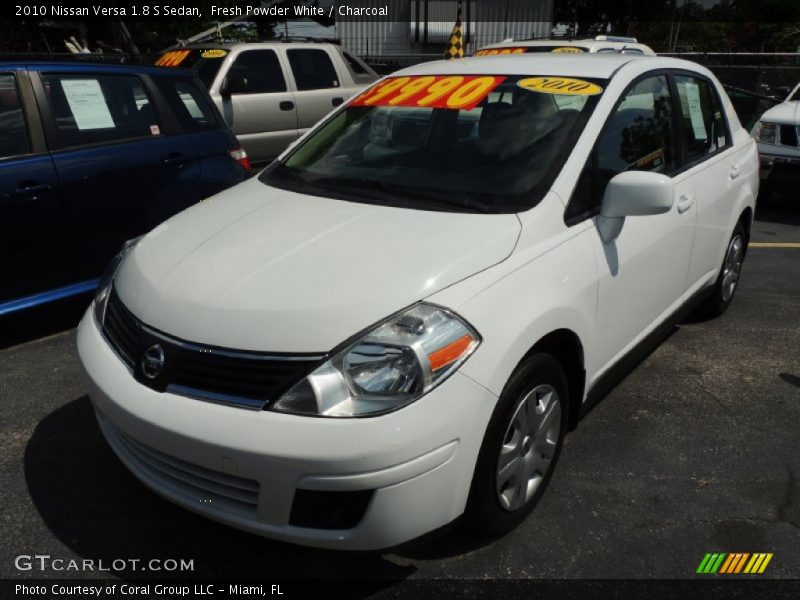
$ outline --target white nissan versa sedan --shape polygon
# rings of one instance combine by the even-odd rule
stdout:
[[[732,301],[744,257],[760,178],[755,142],[743,129],[722,87],[708,70],[683,60],[626,55],[525,54],[422,64],[385,78],[329,115],[260,175],[185,211],[125,247],[108,272],[78,331],[78,348],[101,429],[116,454],[145,485],[186,508],[250,532],[297,543],[344,549],[375,549],[393,546],[450,523],[461,515],[484,531],[504,532],[522,521],[546,490],[566,432],[585,410],[615,366],[679,310],[701,297],[708,312],[720,315]]]

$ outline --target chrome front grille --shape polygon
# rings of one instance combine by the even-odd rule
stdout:
[[[126,365],[132,370],[135,365],[135,359],[138,354],[139,338],[139,328],[135,318],[126,310],[113,291],[108,303],[104,321],[103,330],[109,342]]]
[[[199,507],[206,507],[253,518],[257,511],[259,485],[256,481],[216,471],[181,460],[151,448],[135,440],[110,423],[102,414],[98,414],[98,420],[107,438],[117,452],[146,483],[151,483],[157,488],[165,487],[176,491],[180,497],[189,502],[196,502]]]
[[[157,391],[165,391],[199,399],[253,409],[260,409],[267,406],[314,369],[324,358],[325,354],[269,354],[208,346],[180,340],[149,327],[131,313],[112,288],[109,299],[102,331],[111,346],[140,383]],[[142,375],[142,355],[155,345],[161,346],[164,357],[164,368],[154,377]]]
[[[796,125],[779,125],[780,145],[794,147],[800,147],[800,126]]]

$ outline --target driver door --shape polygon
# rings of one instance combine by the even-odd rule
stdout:
[[[681,158],[675,111],[667,76],[662,74],[643,77],[633,83],[609,119],[598,141],[568,209],[567,218],[591,205],[595,208],[594,224],[597,228],[600,204],[608,182],[617,174],[631,170],[653,171],[672,176],[675,187],[674,205],[667,214],[627,217],[617,239],[605,243],[597,231],[593,241],[599,274],[598,323],[599,373],[603,372],[678,307],[685,291],[694,240],[696,213],[692,183],[686,175],[678,174]]]

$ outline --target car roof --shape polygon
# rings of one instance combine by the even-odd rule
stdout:
[[[127,73],[143,73],[151,75],[182,75],[191,77],[195,75],[190,69],[157,67],[150,65],[122,64],[114,64],[84,61],[24,61],[18,62],[0,61],[0,69],[11,70],[53,71],[66,72]]]
[[[522,40],[516,41],[512,40],[500,42],[481,47],[479,50],[509,47],[525,47],[548,46],[571,47],[604,48],[611,48],[618,49],[629,48],[638,49],[652,53],[654,56],[655,52],[648,46],[638,42],[611,40],[599,40],[588,38],[589,39],[573,40],[547,39],[548,40]]]
[[[617,54],[567,54],[529,53],[525,54],[479,57],[471,57],[459,59],[427,62],[398,71],[392,75],[470,74],[501,75],[533,75],[596,78],[607,79],[628,62],[645,60],[654,62],[653,68],[668,68],[674,59],[662,58],[639,55]],[[682,63],[686,61],[676,61]]]

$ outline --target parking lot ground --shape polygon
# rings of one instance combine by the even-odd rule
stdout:
[[[497,540],[476,540],[457,527],[423,543],[392,552],[355,554],[309,549],[266,540],[222,526],[176,507],[147,490],[116,459],[101,437],[81,379],[72,329],[20,343],[26,333],[5,322],[16,343],[0,351],[0,492],[2,499],[0,577],[108,577],[107,573],[17,571],[13,557],[22,554],[44,554],[67,559],[169,558],[194,560],[194,572],[168,575],[192,577],[381,578],[380,587],[390,591],[407,578],[693,578],[705,552],[770,552],[775,554],[763,577],[800,579],[800,248],[753,247],[748,254],[738,294],[729,312],[715,321],[690,320],[680,325],[585,417],[568,437],[554,479],[539,506],[520,528]],[[760,210],[751,241],[758,243],[800,243],[800,206],[786,200]],[[125,578],[165,575],[126,569],[115,575]]]

